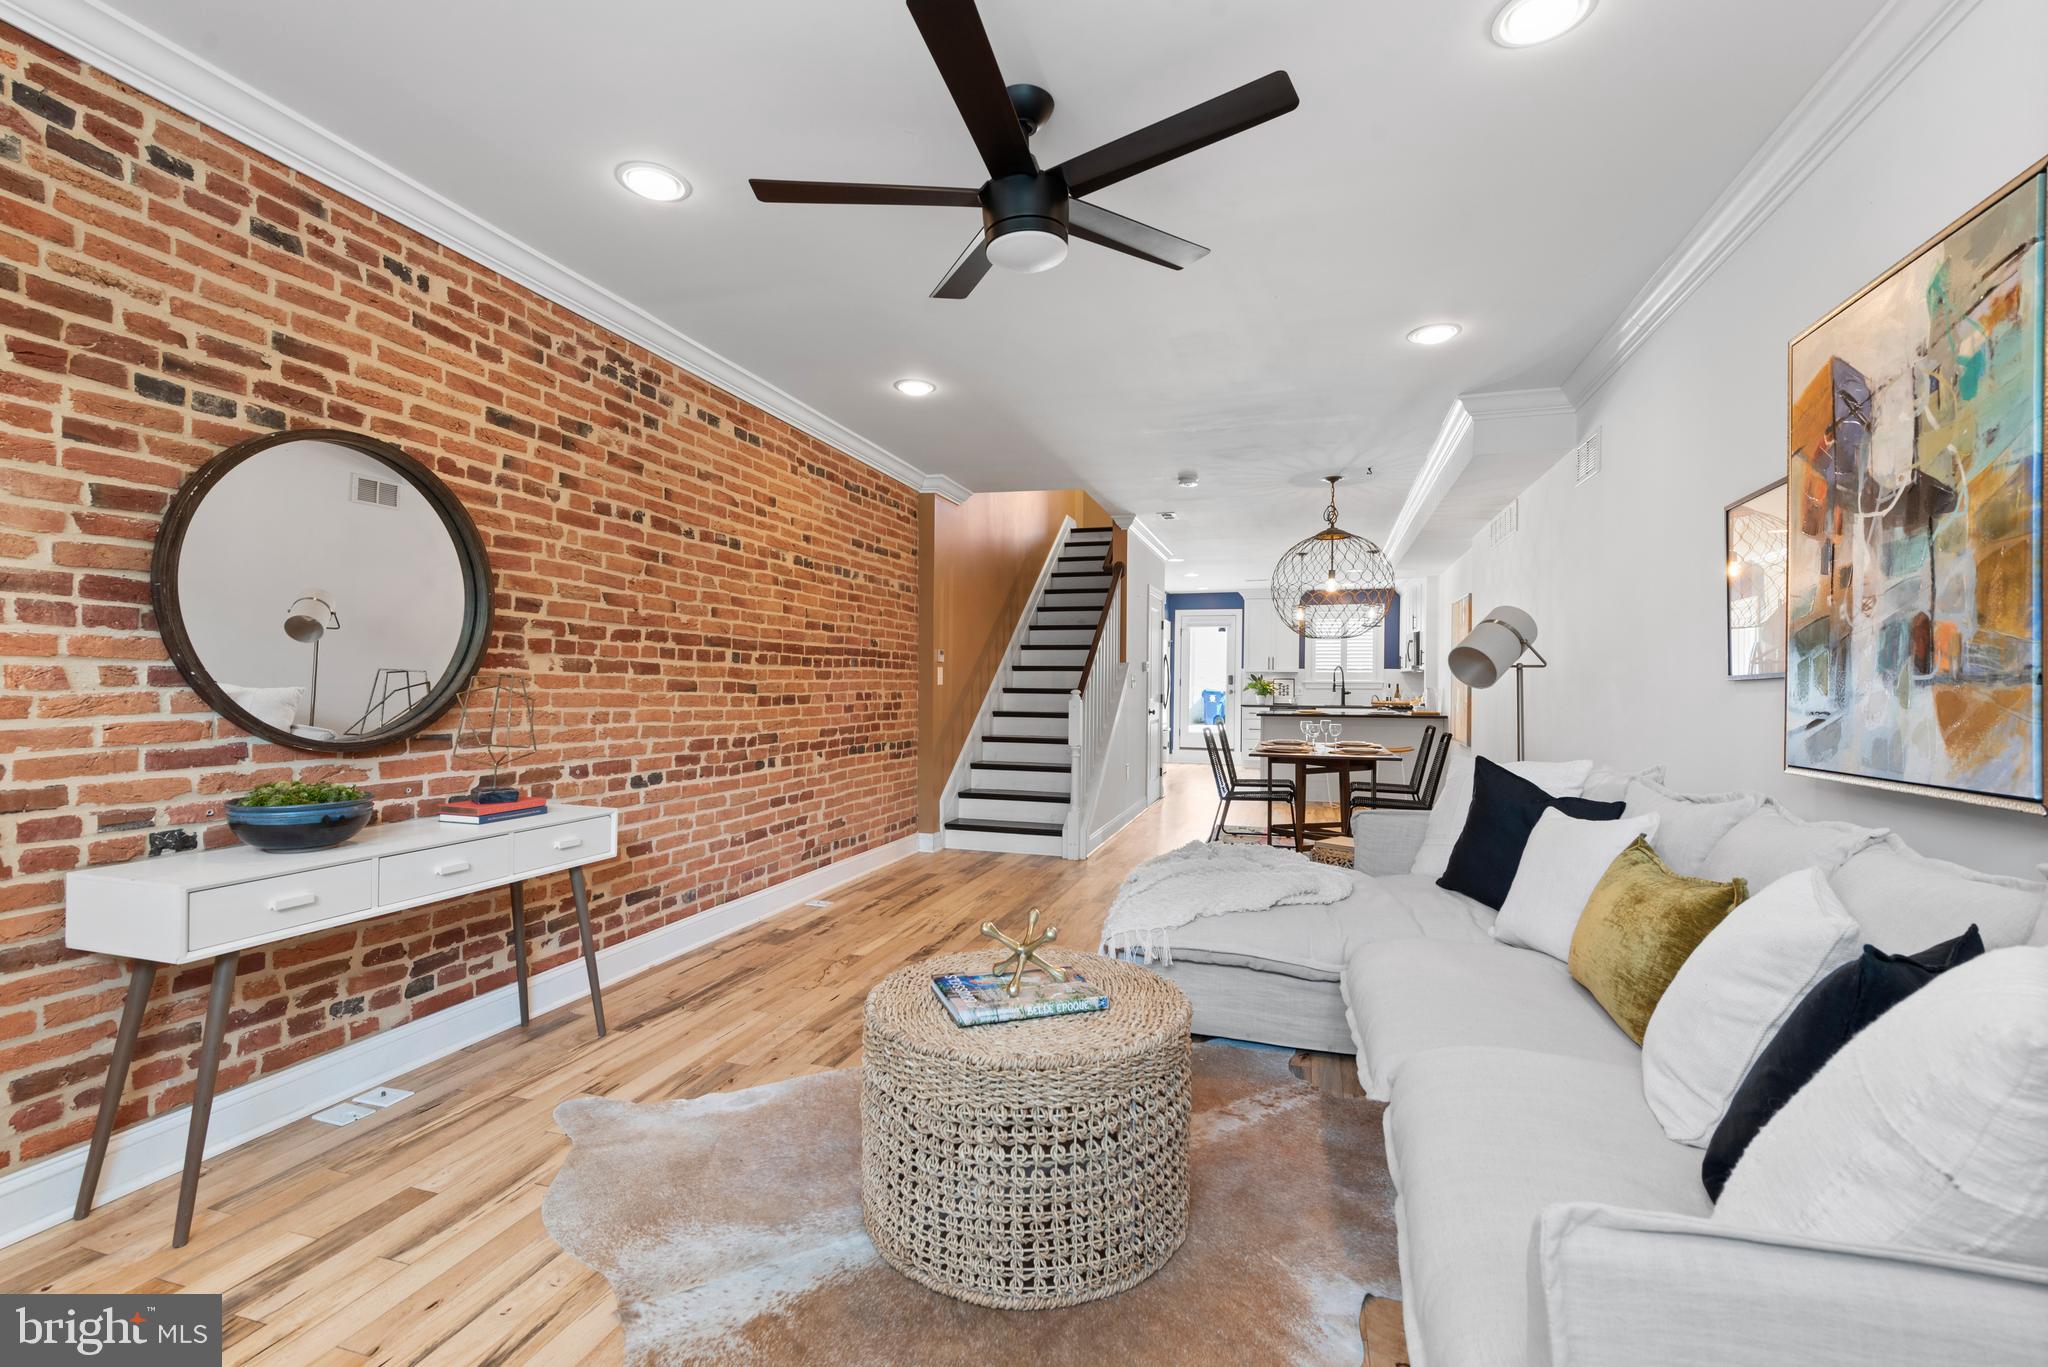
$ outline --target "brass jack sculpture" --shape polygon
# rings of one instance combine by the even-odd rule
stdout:
[[[1024,937],[1020,940],[1012,937],[1001,930],[991,921],[984,921],[980,934],[999,942],[1011,952],[991,970],[1011,975],[1004,991],[1013,998],[1019,994],[1025,972],[1034,965],[1041,969],[1055,982],[1066,982],[1065,972],[1039,957],[1036,951],[1056,940],[1057,927],[1050,927],[1042,932],[1038,931],[1039,909],[1033,908],[1030,912]]]

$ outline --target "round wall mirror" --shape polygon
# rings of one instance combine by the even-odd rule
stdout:
[[[422,728],[453,703],[480,663],[490,621],[489,567],[476,528],[452,492],[419,462],[389,444],[356,433],[314,429],[251,439],[222,452],[180,485],[158,534],[152,570],[152,598],[172,659],[191,685],[215,710],[254,734],[306,751],[351,752],[385,746]]]

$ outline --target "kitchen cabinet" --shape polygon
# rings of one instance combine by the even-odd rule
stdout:
[[[1247,595],[1245,605],[1244,649],[1246,669],[1263,674],[1276,672],[1289,673],[1300,670],[1300,639],[1275,612],[1270,598]]]

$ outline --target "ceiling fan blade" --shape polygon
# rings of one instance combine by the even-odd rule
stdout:
[[[907,0],[909,9],[992,178],[1032,173],[1034,166],[1027,141],[981,19],[972,0]]]
[[[965,299],[990,269],[983,236],[978,234],[953,265],[946,276],[931,293],[932,298]]]
[[[964,188],[856,183],[756,179],[749,181],[759,201],[774,203],[905,205],[978,208],[981,203],[978,190]]]
[[[1074,197],[1083,196],[1294,110],[1300,102],[1287,72],[1278,71],[1068,160],[1058,168]]]
[[[1078,199],[1070,199],[1068,206],[1070,235],[1172,269],[1181,269],[1208,254],[1208,248]]]

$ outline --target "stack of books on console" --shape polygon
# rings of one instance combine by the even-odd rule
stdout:
[[[438,816],[444,822],[467,824],[486,824],[543,814],[549,809],[546,797],[527,796],[510,801],[481,803],[465,799],[447,802]]]

